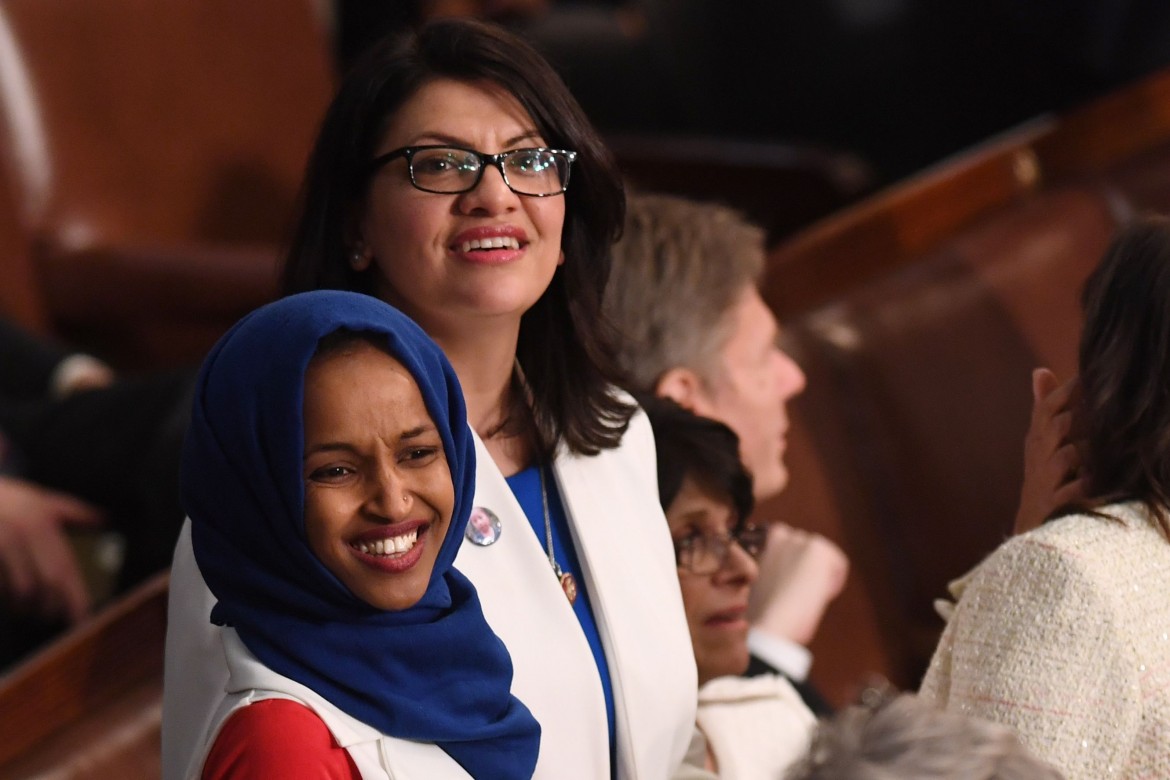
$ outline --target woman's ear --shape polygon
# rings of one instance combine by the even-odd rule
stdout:
[[[702,416],[710,406],[709,398],[703,380],[695,371],[687,367],[677,366],[666,371],[658,380],[655,385],[654,391],[657,396],[671,399],[680,406]]]

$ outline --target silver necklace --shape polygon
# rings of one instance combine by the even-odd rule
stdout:
[[[555,558],[550,516],[543,465],[538,465],[545,532],[546,549],[549,562],[570,604],[574,604],[578,593],[576,581],[572,574],[561,569]]]

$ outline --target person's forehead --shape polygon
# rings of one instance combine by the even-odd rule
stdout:
[[[672,522],[696,522],[707,520],[721,524],[734,520],[735,509],[731,497],[713,488],[702,474],[688,473],[684,479],[679,491],[667,511]]]
[[[736,304],[727,312],[729,326],[722,347],[724,353],[743,348],[774,346],[779,339],[779,326],[773,314],[760,297],[753,285],[737,298]]]
[[[424,84],[389,117],[385,125],[382,145],[388,149],[423,142],[472,142],[487,129],[499,134],[502,140],[539,135],[534,121],[514,95],[501,86],[489,81],[466,82],[439,77]]]

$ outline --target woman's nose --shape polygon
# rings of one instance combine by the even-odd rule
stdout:
[[[404,482],[395,475],[388,473],[382,473],[370,481],[366,504],[367,510],[373,514],[394,522],[406,519],[412,507],[413,495]]]
[[[518,195],[511,190],[498,167],[494,165],[487,165],[479,181],[473,189],[459,196],[459,207],[462,212],[468,214],[495,214],[504,213],[519,208]]]
[[[729,546],[721,571],[726,580],[737,582],[742,582],[749,585],[755,582],[759,574],[759,568],[757,562],[737,541]]]

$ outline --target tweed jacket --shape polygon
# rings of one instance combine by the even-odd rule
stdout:
[[[1108,519],[1078,514],[1062,518],[1006,542],[956,586],[959,599],[923,682],[921,694],[949,708],[1013,727],[1030,750],[1063,772],[1069,780],[1170,778],[1170,543],[1139,503],[1104,506]]]

